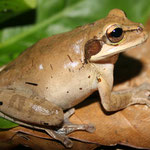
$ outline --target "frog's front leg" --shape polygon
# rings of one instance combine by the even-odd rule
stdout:
[[[58,140],[63,143],[66,147],[71,147],[72,145],[72,141],[65,135],[67,134],[74,131],[79,130],[83,130],[87,131],[92,132],[92,127],[94,126],[86,125],[75,125],[70,123],[68,118],[74,113],[74,109],[69,110],[69,111],[64,114],[62,109],[56,105],[43,98],[43,99],[37,96],[33,96],[33,94],[25,93],[25,92],[12,89],[0,89],[0,115],[5,118],[24,126],[27,126],[32,128],[44,130],[52,137]],[[51,127],[53,127],[53,131],[52,129]]]
[[[145,105],[150,106],[150,84],[148,84],[146,83],[134,88],[129,90],[125,90],[121,91],[111,92],[111,88],[110,88],[108,83],[103,79],[101,77],[101,82],[98,83],[98,88],[100,95],[102,104],[104,108],[108,111],[116,111],[127,107],[128,106],[135,104],[147,104]]]

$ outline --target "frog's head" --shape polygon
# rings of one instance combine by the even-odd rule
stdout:
[[[148,38],[148,34],[144,29],[143,25],[139,23],[135,23],[128,20],[125,14],[122,10],[116,9],[112,9],[114,10],[111,10],[106,18],[102,20],[95,22],[95,27],[93,32],[95,35],[93,39],[87,41],[85,45],[85,58],[89,60],[91,62],[98,62],[104,60],[122,52],[126,50],[127,49],[134,47],[144,42]]]

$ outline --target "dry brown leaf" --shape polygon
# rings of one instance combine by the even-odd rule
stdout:
[[[24,145],[24,146],[32,148],[34,150],[45,150],[49,149],[56,150],[65,150],[66,148],[60,143],[55,140],[52,140],[48,135],[41,132],[40,132],[33,130],[21,127],[17,127],[16,129],[12,129],[8,131],[0,132],[0,149],[2,149],[9,150],[14,148],[19,145]],[[91,144],[83,142],[78,141],[74,141],[74,145],[72,149],[73,150],[77,150],[75,149],[84,150],[91,149],[91,150],[97,147],[97,145],[95,144]],[[46,139],[42,139],[44,138],[48,138]],[[41,137],[43,138],[39,138],[40,137]]]
[[[68,135],[74,139],[74,145],[72,149],[82,149],[82,150],[86,149],[88,150],[96,148],[98,144],[103,145],[112,145],[119,144],[128,145],[133,147],[144,148],[150,148],[150,110],[147,106],[143,105],[137,105],[131,106],[121,111],[115,113],[109,114],[102,110],[100,104],[99,96],[97,95],[95,99],[91,97],[87,100],[86,100],[78,106],[75,113],[70,120],[74,123],[81,124],[85,123],[87,124],[89,123],[95,125],[96,130],[93,134],[81,131],[74,132]],[[126,89],[132,87],[139,85],[145,82],[150,82],[150,37],[149,40],[143,45],[137,48],[127,51],[124,56],[122,55],[116,65],[115,74],[115,83],[114,90]],[[64,149],[66,148],[56,141],[51,139],[46,133],[22,127],[18,127],[7,131],[0,132],[0,148],[6,147],[4,148],[10,149],[15,146],[19,144],[25,145],[37,150],[40,149],[46,150],[47,149]],[[150,31],[150,20],[148,26]]]

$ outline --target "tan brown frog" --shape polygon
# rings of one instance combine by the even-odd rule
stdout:
[[[132,90],[112,92],[113,80],[113,74],[114,64],[117,60],[119,53],[136,46],[146,41],[148,34],[144,29],[142,24],[132,22],[126,18],[124,12],[118,9],[115,9],[110,11],[107,17],[90,24],[79,27],[69,32],[52,36],[41,40],[21,54],[19,57],[5,67],[0,73],[0,108],[1,116],[18,123],[26,126],[38,128],[46,131],[53,137],[59,140],[67,147],[71,147],[73,142],[65,135],[75,130],[83,130],[92,131],[94,127],[90,125],[75,125],[68,123],[68,117],[74,113],[74,108],[64,114],[63,110],[71,108],[81,102],[95,91],[98,90],[100,94],[101,102],[104,108],[108,111],[114,111],[122,109],[132,104],[150,104],[149,100],[150,88],[149,84],[145,84]],[[57,126],[57,130],[52,130],[50,126]]]

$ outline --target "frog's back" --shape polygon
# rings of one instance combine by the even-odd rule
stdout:
[[[30,89],[32,91],[36,94],[48,99],[58,100],[60,105],[60,99],[70,99],[70,96],[76,99],[81,99],[83,98],[78,98],[74,92],[75,90],[79,92],[79,91],[83,93],[81,96],[84,95],[84,98],[87,97],[86,93],[90,94],[92,92],[88,85],[92,77],[91,72],[88,67],[88,64],[84,65],[84,47],[88,33],[80,30],[78,32],[77,28],[76,30],[62,34],[57,35],[47,38],[41,40],[37,43],[25,51],[16,59],[0,72],[0,88],[13,88],[17,89],[22,90]],[[65,93],[69,96],[66,98]],[[58,91],[59,93],[59,99],[58,96]]]
[[[57,68],[55,66],[59,64],[61,65],[66,60],[69,55],[69,53],[72,53],[75,58],[76,53],[70,52],[73,50],[68,47],[71,47],[70,43],[70,39],[71,33],[73,36],[72,32],[67,32],[69,33],[60,34],[47,38],[41,40],[29,48],[25,51],[17,58],[6,66],[0,73],[0,87],[11,85],[15,82],[26,79],[35,78],[37,78],[42,70],[45,70],[43,73],[46,72],[52,72],[54,68],[55,67],[55,73]],[[61,68],[59,68],[60,72]]]

